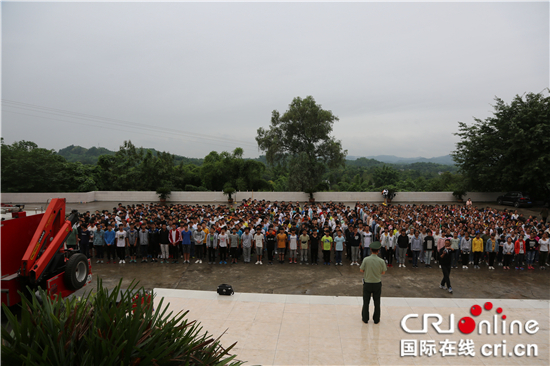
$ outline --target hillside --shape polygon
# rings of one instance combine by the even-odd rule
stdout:
[[[84,164],[96,164],[100,155],[113,155],[117,152],[102,148],[92,147],[88,149],[80,146],[71,145],[67,147],[59,150],[58,154],[64,157],[70,162],[80,162]],[[183,162],[184,165],[189,164],[193,164],[199,166],[203,164],[203,159],[189,158],[177,155],[174,155],[175,164],[178,165]],[[149,149],[145,148],[144,150],[149,150],[156,156],[159,152],[154,148]]]
[[[385,163],[396,164],[402,164],[425,163],[432,163],[446,165],[453,165],[455,164],[451,156],[449,155],[442,156],[430,158],[419,157],[411,158],[407,158],[399,157],[391,155],[379,155],[377,156],[369,156],[366,158],[377,160]]]

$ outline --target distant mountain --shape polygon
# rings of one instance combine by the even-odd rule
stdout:
[[[78,161],[84,164],[96,164],[100,155],[113,155],[117,152],[102,148],[92,147],[89,149],[79,146],[71,145],[67,147],[59,150],[58,154],[66,158],[70,162],[76,162]],[[174,155],[174,163],[177,165],[183,162],[183,164],[193,164],[199,166],[203,164],[203,159],[189,158],[177,155]],[[157,155],[158,151],[155,149],[149,149],[145,148],[144,150],[148,150],[152,151],[153,155]]]
[[[420,162],[428,162],[445,165],[455,165],[454,161],[450,155],[443,156],[430,158],[419,157],[413,158],[407,158],[399,157],[391,155],[380,155],[376,156],[368,156],[365,158],[376,160],[384,163],[395,164],[410,164]],[[347,156],[347,160],[355,160],[360,157],[354,156]]]
[[[72,162],[76,162],[78,161],[84,164],[95,164],[101,155],[113,155],[116,153],[105,148],[97,147],[92,147],[89,149],[79,146],[71,145],[67,147],[59,150],[58,154],[64,157],[67,161]]]

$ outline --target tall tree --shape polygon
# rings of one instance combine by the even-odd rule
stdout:
[[[375,167],[373,170],[373,178],[375,186],[383,189],[385,185],[394,185],[398,182],[399,178],[399,172],[394,168],[390,166],[385,165],[381,167]]]
[[[470,126],[459,121],[459,132],[455,134],[461,138],[456,150],[452,155],[464,176],[467,189],[489,191],[526,190],[536,194],[544,191],[550,181],[550,122],[549,107],[550,97],[544,95],[548,90],[537,94],[529,93],[524,96],[516,95],[510,104],[506,104],[501,98],[495,98],[494,115],[483,120],[475,118],[475,123]]]
[[[1,156],[2,172],[1,176],[2,192],[72,192],[77,190],[82,181],[82,178],[86,176],[84,171],[77,168],[82,164],[69,163],[61,156],[54,151],[38,147],[34,142],[24,141],[15,142],[11,145],[5,144],[3,138],[1,141]],[[84,189],[91,185],[86,185]]]
[[[320,104],[317,104],[311,95],[303,99],[299,97],[294,98],[287,111],[281,116],[277,110],[272,111],[271,123],[268,130],[260,127],[257,131],[256,140],[261,151],[265,151],[268,164],[272,165],[280,165],[288,167],[289,172],[288,189],[311,193],[315,192],[322,179],[327,167],[332,169],[341,166],[345,166],[345,158],[348,150],[342,150],[341,142],[330,135],[333,129],[333,123],[339,119],[329,110],[323,110]]]

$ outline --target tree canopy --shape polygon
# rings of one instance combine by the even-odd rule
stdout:
[[[231,188],[238,191],[287,191],[294,190],[289,183],[294,172],[284,165],[268,165],[265,155],[255,159],[243,159],[243,150],[239,147],[230,152],[210,152],[205,158],[186,163],[172,154],[134,146],[131,141],[125,141],[118,150],[99,156],[96,164],[84,164],[79,160],[71,162],[55,151],[39,148],[34,142],[20,141],[7,146],[2,139],[2,192],[84,192],[98,190],[132,190],[219,191]],[[386,164],[370,159],[360,158],[356,160],[346,160],[345,165],[326,170],[316,188],[320,191],[379,191],[386,187],[401,191],[449,191],[460,178],[454,166],[442,165],[431,163],[397,164]],[[88,161],[88,149],[72,146],[62,151],[71,151],[74,159],[82,155],[82,161]]]
[[[288,189],[295,190],[311,193],[317,190],[324,174],[328,168],[332,169],[345,166],[345,158],[348,151],[342,149],[341,142],[330,135],[333,129],[333,123],[339,119],[329,110],[323,110],[320,104],[317,104],[311,95],[303,99],[299,97],[294,98],[287,111],[281,116],[277,109],[272,112],[271,123],[269,129],[258,128],[256,140],[260,149],[266,152],[266,158],[269,165],[277,165],[287,168],[289,172],[288,179]]]
[[[510,104],[506,104],[502,99],[496,97],[493,115],[483,120],[475,118],[475,123],[471,126],[459,121],[459,132],[455,134],[461,139],[453,156],[464,178],[465,188],[469,190],[492,191],[524,190],[536,194],[543,194],[547,189],[550,182],[550,122],[549,107],[550,97],[544,95],[548,90],[537,94],[529,93],[523,96],[516,95]]]

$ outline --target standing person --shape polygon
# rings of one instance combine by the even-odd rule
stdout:
[[[508,236],[506,239],[506,241],[503,246],[503,269],[505,270],[509,270],[510,268],[510,264],[514,250],[514,244],[512,240],[512,237]]]
[[[448,237],[445,241],[445,247],[439,250],[440,255],[439,256],[439,261],[443,274],[443,278],[441,282],[439,287],[442,289],[447,289],[449,293],[453,293],[450,280],[450,276],[452,259],[452,255],[454,251],[451,246],[451,241]]]
[[[469,236],[470,235],[467,231],[461,241],[460,247],[461,249],[463,269],[468,269],[469,255],[471,249],[472,241]]]
[[[547,261],[550,244],[549,234],[547,231],[543,233],[542,237],[539,241],[539,268],[543,270],[546,269],[546,261]]]
[[[275,249],[277,233],[274,229],[272,224],[270,224],[265,236],[267,251],[268,261],[271,266],[273,263],[273,256]]]
[[[131,223],[130,228],[131,229],[127,231],[128,241],[129,245],[130,259],[129,263],[137,263],[136,260],[137,243],[138,239],[138,232],[135,228],[133,223]]]
[[[342,254],[344,250],[345,242],[345,237],[344,237],[341,229],[337,229],[337,235],[334,239],[335,255],[335,265],[339,265],[342,266]]]
[[[253,240],[255,250],[257,255],[257,260],[256,265],[258,264],[262,265],[262,258],[264,243],[264,236],[261,230],[260,226],[258,226],[256,231],[254,235],[254,242]]]
[[[179,263],[180,253],[179,247],[181,246],[182,236],[181,238],[180,229],[179,231],[175,224],[171,226],[171,227],[171,228],[169,232],[169,238],[170,244],[169,251],[173,259],[173,260],[172,264],[176,264]],[[184,259],[184,264],[185,262],[185,257]]]
[[[363,256],[364,258],[371,254],[369,252],[370,250],[370,243],[372,243],[374,239],[373,235],[374,234],[370,232],[370,228],[367,224],[365,227],[365,231],[363,233]]]
[[[516,264],[515,269],[517,270],[519,269],[524,270],[523,265],[526,250],[525,241],[522,236],[521,234],[516,241],[515,244],[514,250],[516,257]]]
[[[158,258],[160,251],[160,232],[158,228],[156,227],[156,223],[152,222],[150,229],[148,230],[149,234],[149,249],[148,247],[149,256],[151,256],[151,261],[154,263],[158,262]]]
[[[206,235],[204,230],[201,225],[197,230],[195,230],[193,234],[195,245],[195,253],[197,260],[194,262],[202,264],[203,253],[204,249],[204,243]]]
[[[148,250],[149,244],[149,233],[146,228],[146,227],[143,223],[140,230],[138,234],[140,253],[140,254],[142,258],[141,263],[147,263]]]
[[[218,240],[218,246],[219,250],[220,260],[219,264],[227,264],[227,250],[229,242],[229,237],[226,233],[226,231],[225,227],[222,227],[220,233],[217,238]]]
[[[104,234],[104,238],[106,246],[107,254],[107,264],[109,264],[112,257],[112,262],[115,263],[115,241],[116,235],[114,231],[113,232],[112,227],[109,223],[107,226],[107,230]]]
[[[349,244],[351,255],[351,264],[349,265],[354,265],[354,264],[359,266],[358,260],[361,241],[361,237],[358,231],[358,229],[356,225],[355,225],[352,232],[350,233],[349,238]],[[388,251],[385,252],[388,253]]]
[[[453,250],[452,261],[452,268],[453,268],[457,269],[460,252],[459,250],[460,246],[460,239],[458,236],[458,230],[454,230],[453,235],[454,236],[450,239],[451,241],[451,247],[454,251]]]
[[[405,256],[408,249],[409,243],[409,238],[407,234],[406,235],[406,231],[403,227],[403,229],[401,229],[401,233],[397,239],[398,248],[399,260],[399,267],[406,267],[405,264]]]
[[[300,241],[300,259],[301,259],[300,263],[301,265],[305,263],[307,265],[309,265],[308,258],[308,253],[309,241],[310,239],[308,234],[307,236],[307,232],[306,228],[302,228],[302,234],[299,239]]]
[[[99,224],[101,225],[98,225],[95,231],[93,238],[93,245],[95,249],[96,253],[97,261],[96,263],[105,263],[103,262],[104,256],[104,243],[105,245],[104,235],[105,231],[103,229],[103,225]]]
[[[315,228],[311,233],[310,237],[310,241],[311,261],[312,265],[318,265],[318,259],[319,243],[319,239],[318,232]]]
[[[85,255],[86,255],[87,258],[90,258],[90,250],[89,245],[90,243],[91,233],[88,229],[86,224],[80,226],[80,230],[78,232],[79,244],[80,252]]]
[[[480,236],[481,233],[479,231],[476,233],[476,237],[472,240],[472,251],[474,254],[474,269],[480,269],[479,264],[480,259],[482,254],[483,254],[483,240]]]
[[[208,264],[213,265],[211,264],[215,264],[216,258],[217,238],[217,234],[215,230],[211,229],[208,233],[206,239],[206,245],[205,243],[208,253]]]
[[[362,263],[360,266],[360,272],[363,273],[363,296],[362,319],[363,323],[368,323],[369,319],[369,308],[371,296],[373,297],[374,309],[373,319],[375,324],[380,323],[380,300],[382,287],[381,276],[387,271],[386,262],[377,255],[381,247],[380,242],[372,242],[370,245],[371,255],[363,259]]]
[[[295,228],[291,228],[291,232],[288,241],[289,239],[289,251],[290,253],[289,258],[289,263],[293,263],[295,264],[297,263],[296,259],[298,247],[298,236],[295,231]]]
[[[192,232],[188,229],[188,225],[184,224],[183,230],[180,232],[181,240],[181,246],[183,253],[183,261],[184,265],[186,263],[190,264],[191,249],[192,241],[191,242],[192,236]]]
[[[284,232],[282,226],[279,227],[279,232],[276,237],[277,241],[277,250],[279,259],[279,263],[282,264],[284,263],[284,254],[287,244],[287,236]]]
[[[116,240],[117,252],[119,259],[119,264],[124,264],[125,262],[125,249],[128,245],[128,240],[126,231],[123,229],[123,225],[121,223],[119,226],[119,231],[116,232]]]
[[[170,247],[169,231],[166,224],[164,223],[161,228],[159,232],[159,240],[161,252],[161,263],[168,263],[169,255],[169,245]]]
[[[537,252],[539,248],[539,242],[535,236],[535,232],[533,231],[532,231],[529,237],[526,241],[527,262],[527,266],[528,270],[534,270],[534,266],[533,266],[535,259],[535,255]]]
[[[328,228],[325,228],[324,233],[325,233],[323,237],[321,239],[324,262],[325,265],[330,265],[330,261],[331,253],[333,245],[333,238],[330,236]]]
[[[428,268],[432,268],[431,263],[432,252],[433,252],[435,245],[434,237],[432,236],[432,232],[431,230],[427,230],[423,245],[425,256],[425,266]],[[451,256],[454,257],[454,251],[453,251]]]
[[[419,234],[418,230],[414,230],[414,235],[411,240],[411,250],[413,254],[413,262],[412,267],[417,269],[418,265],[418,261],[422,248],[423,245],[422,240],[419,236]]]
[[[490,234],[490,238],[487,240],[485,250],[488,254],[488,269],[490,270],[494,270],[494,261],[499,248],[498,242],[496,238],[496,233],[494,232]]]
[[[244,233],[241,236],[241,240],[243,251],[243,255],[244,263],[250,263],[251,256],[251,252],[253,239],[253,235],[250,234],[250,230],[248,226],[244,229]]]
[[[239,248],[239,239],[240,239],[237,233],[237,230],[234,226],[231,231],[233,232],[227,236],[229,236],[230,244],[230,248],[231,264],[237,264],[238,262]]]

